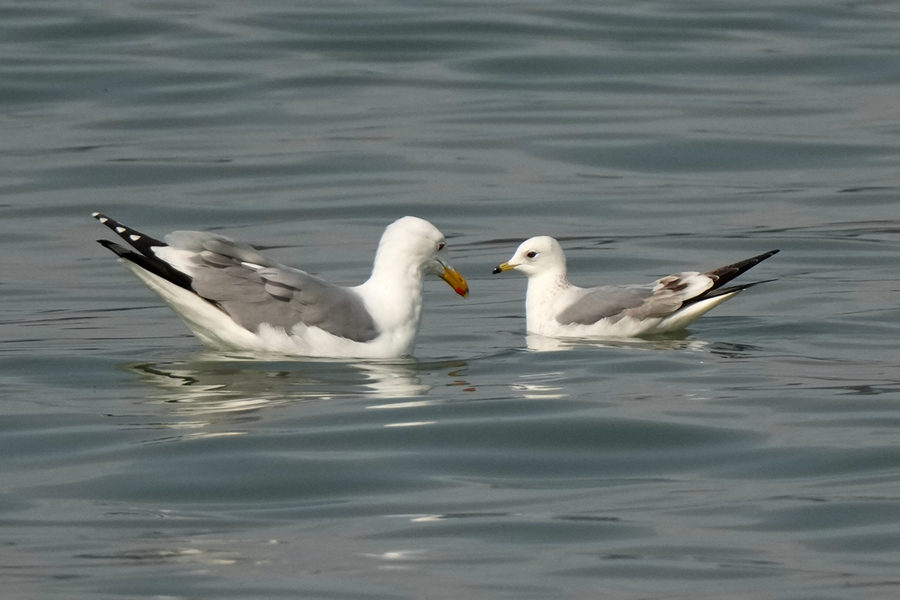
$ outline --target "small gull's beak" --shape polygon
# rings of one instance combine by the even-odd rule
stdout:
[[[497,274],[506,271],[512,270],[516,267],[508,262],[504,262],[493,269],[493,274]]]
[[[438,276],[449,284],[458,294],[464,297],[468,297],[469,290],[467,282],[463,276],[454,268],[448,265],[443,265],[444,271]]]

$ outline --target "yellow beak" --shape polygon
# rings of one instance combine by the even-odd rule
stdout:
[[[460,295],[464,297],[468,297],[469,290],[467,282],[463,276],[455,269],[448,265],[446,265],[442,274],[438,276],[446,282]]]
[[[504,262],[496,267],[493,271],[494,275],[505,271],[513,270],[515,267],[508,262]]]

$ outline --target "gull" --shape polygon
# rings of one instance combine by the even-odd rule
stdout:
[[[681,330],[713,308],[755,283],[723,287],[728,282],[779,251],[775,250],[704,273],[692,272],[676,273],[647,284],[624,285],[583,288],[571,284],[567,277],[566,258],[558,241],[551,237],[539,236],[527,240],[520,245],[510,260],[495,267],[494,274],[516,269],[528,277],[526,297],[526,319],[528,332],[550,337],[567,338],[614,337],[636,337]]]
[[[92,215],[129,244],[130,248],[108,240],[97,241],[120,257],[120,261],[175,311],[202,343],[213,350],[334,358],[393,358],[411,354],[420,323],[424,275],[435,274],[466,298],[469,287],[464,277],[448,263],[445,236],[428,221],[407,215],[386,227],[377,250],[370,279],[356,287],[341,287],[302,270],[276,263],[248,245],[217,234],[194,231],[175,231],[159,241],[97,212]]]

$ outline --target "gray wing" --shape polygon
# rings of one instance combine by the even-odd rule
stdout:
[[[198,253],[208,252],[239,263],[245,262],[262,266],[278,266],[278,264],[259,253],[250,245],[235,241],[227,237],[206,232],[190,231],[176,231],[165,236],[165,242],[170,246],[177,249]]]
[[[667,316],[675,312],[697,291],[708,288],[711,282],[707,285],[696,279],[697,273],[685,273],[669,276],[652,283],[643,285],[605,286],[586,289],[584,295],[560,313],[556,318],[561,324],[572,324],[589,325],[608,318],[612,324],[627,316],[637,319]]]
[[[360,342],[367,342],[378,336],[378,329],[359,295],[349,289],[334,285],[303,271],[275,263],[249,246],[215,234],[181,231],[166,236],[166,242],[174,248],[189,251],[191,255],[188,273],[192,278],[191,286],[197,294],[218,306],[240,325],[254,332],[263,323],[289,331],[297,323],[318,327],[334,335]]]

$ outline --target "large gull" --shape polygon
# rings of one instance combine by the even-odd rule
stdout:
[[[355,287],[339,287],[307,272],[273,262],[250,246],[216,234],[193,231],[175,231],[159,241],[96,212],[92,215],[126,241],[131,248],[106,240],[97,241],[120,257],[120,261],[168,304],[207,347],[217,350],[232,350],[318,357],[391,358],[411,354],[420,322],[424,275],[433,273],[447,282],[459,295],[468,296],[468,283],[447,261],[444,235],[427,220],[406,216],[387,226],[378,247],[371,276],[365,283]]]
[[[754,284],[722,286],[780,250],[775,250],[704,273],[696,272],[676,273],[647,284],[624,285],[583,288],[573,285],[568,281],[565,254],[556,239],[541,235],[527,240],[520,245],[510,260],[495,267],[494,274],[516,269],[528,277],[526,297],[526,319],[528,332],[550,337],[636,337],[681,330],[713,308]]]

